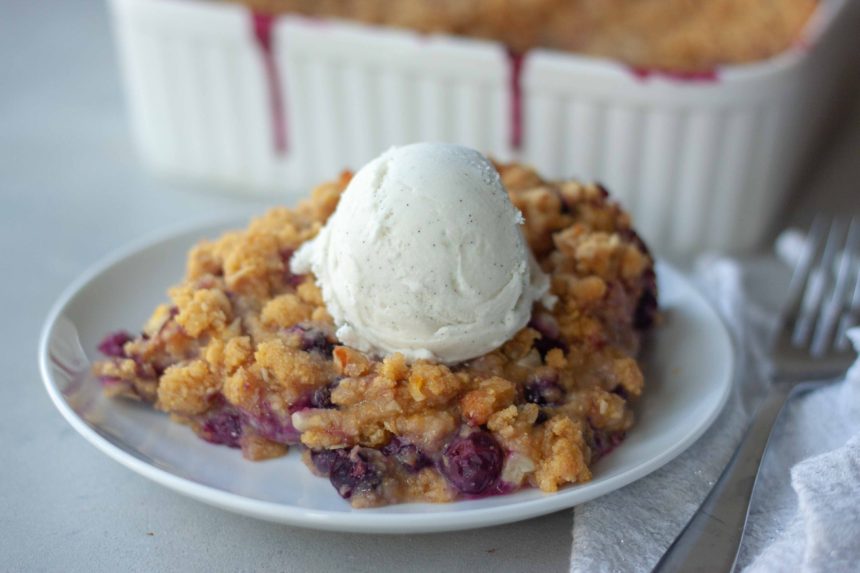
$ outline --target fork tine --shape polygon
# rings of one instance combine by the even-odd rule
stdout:
[[[860,239],[859,237],[850,253],[851,261],[848,274],[854,278],[854,289],[851,299],[848,303],[848,307],[840,318],[839,325],[836,337],[836,345],[839,350],[848,350],[850,346],[850,342],[846,335],[848,329],[854,326],[857,326],[860,321],[860,266],[857,265],[860,260]],[[856,225],[860,228],[860,222]]]
[[[825,219],[820,215],[816,215],[806,236],[801,254],[796,263],[789,287],[789,292],[783,308],[782,321],[792,321],[796,319],[800,312],[803,294],[815,260],[815,256],[825,233]]]
[[[800,261],[808,265],[807,275],[803,283],[795,286],[801,291],[795,295],[799,301],[794,304],[792,315],[794,322],[792,333],[792,344],[796,347],[806,347],[808,343],[823,296],[829,270],[825,265],[825,260],[832,260],[832,252],[836,247],[835,226],[831,224],[830,230],[824,243],[824,252],[819,260],[816,256],[820,249],[824,233],[825,224],[822,219],[816,219],[807,241],[809,246],[804,253],[804,257],[808,256],[809,260]]]
[[[821,356],[826,352],[834,338],[834,332],[848,302],[846,299],[851,285],[851,270],[854,265],[854,259],[860,245],[860,226],[855,218],[850,223],[843,247],[840,254],[834,253],[834,256],[839,256],[835,285],[829,298],[824,304],[816,326],[812,341],[811,352],[812,356]]]

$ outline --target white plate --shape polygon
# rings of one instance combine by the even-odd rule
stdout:
[[[658,264],[661,302],[666,320],[649,341],[644,356],[647,390],[637,409],[638,422],[619,448],[595,465],[593,481],[548,494],[531,489],[503,496],[445,504],[405,504],[376,509],[354,510],[338,496],[327,480],[313,476],[302,463],[295,447],[285,458],[257,463],[245,461],[238,450],[208,444],[195,436],[190,429],[171,422],[166,416],[143,405],[103,398],[98,382],[87,374],[89,361],[96,356],[95,347],[105,333],[121,328],[137,331],[158,302],[164,301],[166,288],[183,276],[186,250],[201,238],[214,237],[227,228],[244,226],[243,222],[219,223],[200,224],[128,246],[91,269],[69,287],[51,311],[40,341],[39,358],[44,383],[58,410],[81,435],[106,454],[140,474],[174,490],[217,507],[268,520],[326,530],[386,533],[410,533],[466,529],[522,520],[568,508],[616,490],[658,469],[690,446],[716,418],[729,394],[734,355],[728,334],[715,312],[676,270],[665,264]]]

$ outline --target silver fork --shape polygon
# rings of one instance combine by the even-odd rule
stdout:
[[[820,216],[814,222],[805,242],[789,287],[789,294],[771,348],[772,373],[768,394],[754,416],[738,448],[710,493],[653,570],[661,572],[704,572],[731,571],[735,568],[740,543],[745,529],[749,506],[761,460],[764,456],[771,431],[785,403],[792,397],[827,384],[846,371],[854,357],[847,340],[846,331],[857,324],[860,316],[860,222],[853,220],[848,225],[837,220],[829,225]]]

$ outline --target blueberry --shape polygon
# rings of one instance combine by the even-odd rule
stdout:
[[[564,399],[564,391],[558,383],[556,377],[538,377],[529,381],[524,388],[524,397],[526,401],[540,406],[549,405],[556,405],[562,403]]]
[[[535,314],[529,323],[530,327],[538,331],[543,337],[550,338],[557,338],[561,335],[559,329],[556,319],[551,315],[543,313],[539,314]]]
[[[399,437],[395,437],[385,446],[380,450],[384,455],[393,457],[406,469],[411,472],[416,472],[432,464],[430,458],[423,453],[417,446],[404,439]]]
[[[310,453],[311,460],[318,471],[323,475],[328,477],[334,464],[339,458],[348,456],[348,452],[344,449],[338,449],[334,450],[312,450]]]
[[[372,492],[381,486],[383,476],[380,461],[373,458],[380,455],[378,451],[367,448],[355,447],[348,456],[341,456],[335,459],[331,467],[329,478],[333,486],[344,499],[348,499],[357,493]]]
[[[125,331],[117,331],[107,335],[98,346],[99,351],[106,356],[117,358],[125,358],[126,356],[123,348],[125,344],[133,339],[131,335]]]
[[[443,450],[439,469],[452,486],[466,494],[479,494],[487,490],[497,482],[502,469],[504,454],[501,447],[492,435],[484,431],[476,431],[466,436],[459,436],[450,441]]]
[[[611,391],[626,401],[630,401],[631,397],[630,393],[622,386],[618,386]]]
[[[633,326],[638,330],[646,330],[652,327],[656,318],[658,307],[656,276],[652,269],[645,273],[642,278],[644,284],[643,289],[634,312],[633,321]]]
[[[332,391],[338,384],[340,380],[338,379],[333,382],[315,389],[310,398],[309,406],[313,408],[329,409],[337,407],[331,402],[331,395]]]
[[[543,337],[533,342],[534,346],[538,351],[542,358],[545,358],[550,351],[557,348],[565,352],[569,351],[569,347],[563,340]]]
[[[323,409],[332,409],[337,407],[331,402],[331,393],[340,381],[340,377],[334,381],[328,384],[319,387],[301,396],[289,406],[289,412],[292,413],[310,408]]]
[[[315,408],[332,408],[333,406],[331,399],[331,386],[327,385],[315,389],[311,398],[311,406]]]
[[[236,448],[240,447],[240,439],[242,435],[242,415],[234,408],[226,407],[215,412],[207,417],[202,426],[201,431],[201,437],[207,441],[216,444],[221,444]]]
[[[540,425],[547,421],[549,417],[543,409],[539,410],[538,414],[534,423],[534,425]]]
[[[287,332],[299,334],[300,338],[300,348],[304,351],[317,353],[325,357],[331,357],[335,345],[329,340],[325,332],[319,329],[308,325],[300,324],[289,328]]]
[[[592,463],[608,454],[616,448],[623,440],[625,436],[625,432],[609,432],[592,428],[591,435],[589,442],[592,452]]]
[[[541,337],[534,341],[533,345],[538,351],[543,359],[547,353],[553,349],[558,348],[565,352],[568,352],[568,345],[561,339],[558,325],[554,317],[548,314],[538,314],[533,317],[529,324],[530,327],[536,330],[540,333]]]

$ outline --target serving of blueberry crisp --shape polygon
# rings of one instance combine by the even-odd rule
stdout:
[[[360,170],[314,188],[311,197],[292,209],[274,208],[243,229],[197,245],[189,252],[186,275],[138,333],[112,332],[98,346],[104,357],[93,366],[107,396],[145,401],[193,430],[202,440],[240,450],[249,461],[279,457],[295,446],[312,473],[329,480],[338,494],[357,508],[407,502],[444,502],[502,494],[533,486],[546,492],[591,480],[591,466],[621,443],[634,422],[631,405],[643,392],[643,376],[636,358],[642,337],[657,319],[657,291],[653,260],[625,214],[600,185],[546,180],[522,164],[493,164],[469,149],[437,144],[418,144],[389,151]]]

